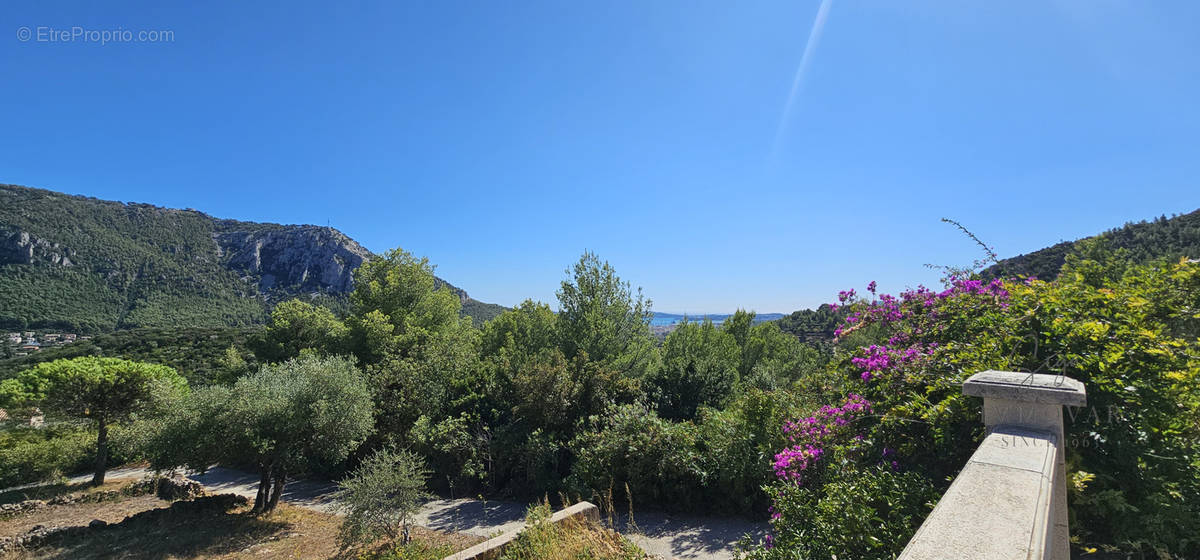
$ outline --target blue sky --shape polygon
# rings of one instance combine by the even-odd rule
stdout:
[[[334,225],[376,252],[399,246],[432,259],[441,275],[481,300],[511,305],[528,297],[551,302],[564,270],[586,249],[594,250],[668,312],[789,311],[832,300],[837,291],[875,280],[888,292],[938,279],[923,263],[963,265],[980,256],[974,245],[938,218],[957,218],[1006,257],[1156,215],[1191,211],[1200,206],[1200,3],[1180,1],[974,2],[739,2],[642,0],[630,2],[353,2],[336,9],[305,3],[211,2],[198,3],[34,2],[7,5],[1,48],[3,133],[0,137],[0,181],[110,199],[195,208],[223,218]],[[170,31],[170,42],[38,41],[76,27],[83,31]]]

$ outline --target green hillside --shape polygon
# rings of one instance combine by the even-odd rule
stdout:
[[[0,359],[0,379],[5,379],[38,363],[82,356],[95,356],[116,357],[172,366],[193,385],[211,384],[222,369],[228,369],[226,353],[231,346],[244,360],[253,361],[253,355],[247,348],[247,339],[258,329],[226,328],[143,328],[98,335],[91,339],[47,348],[27,356]]]
[[[0,183],[0,330],[44,329],[91,333],[146,327],[243,327],[262,323],[275,302],[298,296],[343,311],[354,268],[373,255],[353,240],[332,228],[221,220],[194,210],[169,209],[146,204],[114,202]],[[471,300],[464,291],[451,286],[477,321],[496,316],[504,308]]]
[[[236,273],[222,266],[214,244],[215,220],[202,213],[70,196],[43,190],[4,185],[0,187],[0,240],[8,239],[0,253],[0,324],[4,328],[58,328],[83,332],[101,332],[121,328],[152,326],[242,326],[264,321],[266,309],[254,286],[242,281]]]
[[[1163,257],[1177,258],[1181,257],[1200,258],[1200,209],[1189,213],[1170,217],[1162,216],[1151,221],[1131,222],[1095,236],[1107,238],[1113,247],[1126,250],[1131,262],[1144,263]],[[1026,276],[1050,280],[1057,277],[1067,255],[1075,251],[1084,239],[1056,244],[1037,251],[1002,260],[980,273],[986,278]],[[833,339],[833,331],[845,317],[845,311],[837,312],[822,304],[818,309],[805,309],[796,311],[777,321],[780,329],[807,342],[827,341]]]
[[[1200,258],[1200,209],[1189,213],[1170,217],[1162,216],[1151,221],[1131,222],[1122,227],[1110,230],[1099,235],[1109,240],[1114,247],[1128,250],[1131,261],[1141,263],[1163,257],[1179,258],[1177,257]],[[981,272],[984,277],[1011,276],[1033,276],[1043,279],[1054,279],[1065,262],[1065,257],[1076,249],[1081,240],[1064,242],[1030,253],[1003,260]]]

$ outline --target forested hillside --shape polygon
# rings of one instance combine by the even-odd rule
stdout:
[[[216,219],[202,212],[101,200],[12,185],[0,185],[0,329],[44,328],[89,333],[141,327],[239,327],[262,323],[273,304],[292,297],[303,297],[343,312],[352,283],[352,271],[372,254],[335,228],[285,225]],[[470,300],[464,291],[450,286],[479,321],[498,314],[504,308]]]
[[[811,343],[831,341],[835,336],[835,331],[845,317],[845,312],[840,313],[832,306],[828,304],[823,304],[814,310],[810,309],[798,310],[778,320],[778,325],[781,331],[794,335],[802,341]]]
[[[221,374],[232,374],[255,365],[254,355],[248,348],[248,341],[257,329],[235,328],[143,328],[98,335],[91,339],[49,348],[26,356],[0,360],[0,380],[12,377],[18,372],[43,362],[86,356],[116,357],[165,365],[174,368],[191,383],[203,385],[218,381]]]
[[[1113,248],[1126,249],[1132,262],[1144,263],[1160,257],[1176,258],[1181,257],[1200,258],[1200,209],[1189,213],[1170,217],[1161,216],[1151,221],[1131,222],[1121,227],[1110,230],[1094,237],[1103,237],[1109,240]],[[1030,253],[1006,259],[984,270],[981,274],[986,278],[1022,276],[1032,276],[1045,279],[1051,279],[1057,276],[1068,255],[1075,251],[1083,240],[1064,242]]]
[[[979,273],[984,279],[1011,278],[1021,276],[1048,279],[1056,278],[1067,256],[1078,251],[1087,240],[1102,238],[1107,239],[1109,248],[1126,250],[1129,261],[1136,263],[1147,263],[1163,257],[1174,259],[1181,257],[1200,258],[1200,209],[1189,213],[1170,217],[1162,216],[1151,221],[1133,222],[1089,238],[1068,242],[1062,242],[1034,252],[1002,260]],[[796,336],[806,342],[828,341],[834,339],[834,331],[845,317],[845,311],[839,313],[830,305],[822,305],[817,309],[804,309],[793,312],[778,321],[780,330]]]

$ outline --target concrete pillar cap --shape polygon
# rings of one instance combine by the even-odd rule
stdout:
[[[1082,382],[1068,377],[1058,375],[988,370],[973,375],[963,383],[963,391],[964,395],[1049,405],[1080,406],[1086,405],[1086,391]]]

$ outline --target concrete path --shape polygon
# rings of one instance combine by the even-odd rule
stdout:
[[[737,543],[748,533],[755,540],[763,539],[769,528],[769,524],[740,518],[731,518],[683,515],[653,512],[635,512],[632,527],[623,516],[617,517],[617,527],[620,532],[647,552],[660,557],[693,560],[724,560],[733,558],[737,549]]]
[[[629,523],[626,515],[617,516],[615,520],[618,530],[649,553],[665,559],[694,560],[725,560],[734,558],[738,541],[746,534],[760,540],[769,528],[768,523],[731,518],[671,514],[656,512],[635,512],[633,525]],[[440,530],[460,532],[487,537],[521,526],[528,504],[505,501],[483,501],[475,499],[438,499],[425,503],[415,519],[418,525]],[[250,473],[221,467],[214,467],[201,475],[188,475],[214,493],[232,493],[253,499],[257,493],[258,477]],[[288,503],[329,513],[335,513],[334,502],[331,497],[337,486],[328,481],[296,480],[288,482],[282,500]],[[140,478],[151,473],[143,468],[111,469],[105,479]],[[71,482],[85,482],[91,480],[90,474],[70,478]]]

